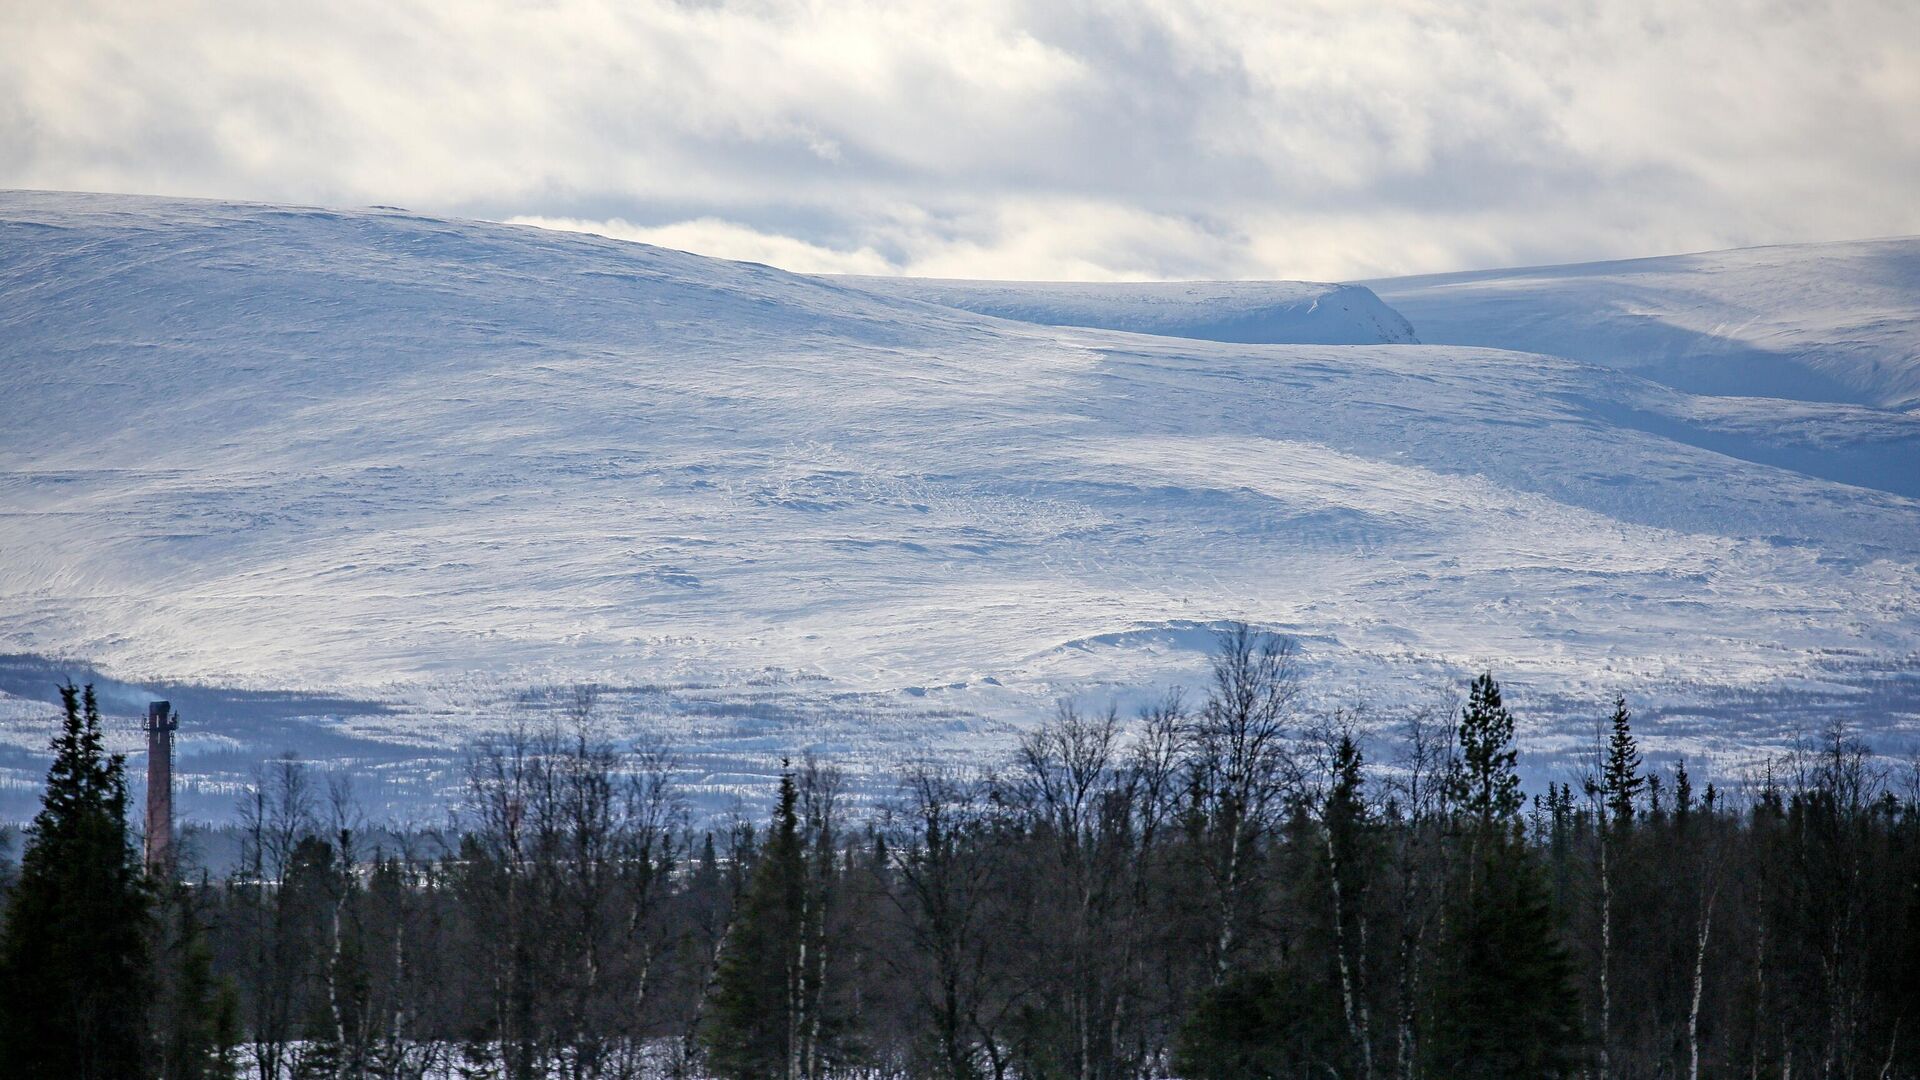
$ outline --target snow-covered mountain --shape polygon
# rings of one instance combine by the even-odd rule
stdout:
[[[1208,624],[1237,617],[1297,635],[1317,698],[1403,702],[1485,666],[1512,682],[1535,748],[1564,751],[1615,688],[1664,713],[1649,745],[1736,757],[1827,708],[1871,713],[1886,736],[1914,728],[1920,610],[1920,415],[1896,410],[1898,378],[1852,402],[1695,395],[1609,365],[1456,344],[1238,344],[1198,339],[1271,298],[1332,297],[1399,342],[1405,324],[1365,291],[1284,285],[1214,288],[939,286],[812,278],[595,237],[373,209],[331,210],[131,197],[9,192],[0,201],[0,653],[85,659],[115,679],[330,692],[377,705],[231,710],[189,720],[182,767],[205,778],[202,807],[225,805],[220,776],[288,744],[384,770],[395,790],[444,780],[446,759],[475,729],[547,701],[537,687],[600,680],[619,725],[656,728],[690,750],[700,790],[718,793],[788,749],[812,745],[875,772],[911,754],[994,745],[1061,695],[1199,681]],[[15,700],[0,718],[0,766],[28,783],[47,730],[43,705]],[[1803,327],[1839,326],[1855,293],[1810,280]],[[0,666],[0,690],[44,695],[52,668],[22,658]],[[1778,281],[1795,251],[1817,277],[1831,252],[1774,248]],[[1389,305],[1438,288],[1378,286]],[[1043,324],[1056,321],[1159,330],[1159,335]]]
[[[1550,353],[1612,366],[1699,393],[1849,402],[1913,411],[1920,408],[1920,236],[1841,243],[1764,247],[1624,261],[1424,276],[1372,282],[1375,291],[1414,322],[1427,342],[1477,345]]]
[[[1245,344],[1364,344],[1413,343],[1417,340],[1407,320],[1363,286],[1302,282],[1180,282],[1144,283],[1011,282],[849,276],[832,279],[873,293],[919,300],[1003,319],[1052,326],[1072,326]]]

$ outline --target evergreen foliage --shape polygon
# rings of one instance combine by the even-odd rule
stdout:
[[[795,1047],[794,1008],[803,977],[798,950],[802,935],[802,906],[805,887],[805,855],[799,826],[798,793],[791,767],[783,769],[774,820],[720,960],[704,1037],[712,1069],[722,1076],[751,1080],[778,1077],[793,1080],[791,1068]]]
[[[32,823],[0,940],[0,1077],[23,1080],[135,1080],[150,1073],[146,1007],[151,980],[149,949],[150,899],[127,827],[124,759],[104,751],[100,716],[91,685],[82,693],[69,684],[61,689],[64,715],[40,812]]]
[[[195,892],[206,893],[211,886],[203,880],[194,890],[176,882],[164,887],[161,898],[155,962],[154,1070],[160,1080],[230,1080],[237,1066],[237,1045],[241,1036],[238,1001],[230,980],[214,973],[213,954]]]
[[[1521,801],[1514,719],[1490,673],[1476,678],[1457,730],[1457,755],[1450,769],[1452,799],[1466,820],[1472,837],[1450,872],[1427,1049],[1429,1069],[1453,1080],[1542,1080],[1567,1074],[1577,1060],[1580,1014],[1570,961],[1558,937],[1558,922],[1541,869],[1516,828]]]
[[[661,1080],[679,1077],[1139,1080],[1151,1076],[1444,1080],[1826,1077],[1832,1080],[1920,1080],[1920,768],[1907,775],[1837,729],[1720,788],[1673,768],[1657,807],[1621,701],[1584,799],[1555,782],[1521,814],[1513,715],[1487,675],[1459,714],[1411,713],[1396,727],[1295,711],[1278,645],[1238,634],[1202,707],[1165,698],[1132,723],[1067,707],[1026,733],[1000,769],[921,769],[852,829],[836,811],[831,769],[784,769],[769,827],[736,820],[698,829],[674,809],[670,763],[583,734],[507,735],[475,751],[464,812],[452,833],[375,834],[370,854],[345,784],[292,760],[273,762],[245,797],[240,861],[230,878],[162,889],[149,940],[153,969],[97,986],[114,1007],[152,1005],[114,1036],[145,1055],[113,1069],[6,1056],[0,1078],[84,1075],[193,1080],[228,1075],[236,1038],[263,1079]],[[66,919],[46,901],[49,874],[138,885],[113,763],[99,752],[95,709],[75,699],[6,928],[5,1036],[71,1051],[74,1013],[41,1008],[12,973],[124,922]],[[91,872],[48,855],[83,850],[84,820],[96,823]],[[1625,828],[1612,793],[1637,790]],[[139,934],[87,946],[140,946]]]
[[[1489,673],[1477,677],[1471,685],[1469,702],[1463,710],[1457,730],[1457,751],[1449,775],[1449,795],[1457,810],[1481,826],[1512,823],[1523,802],[1517,770],[1517,749],[1514,743],[1514,718],[1504,705],[1499,686]]]
[[[1615,828],[1623,828],[1631,824],[1635,808],[1635,801],[1642,789],[1648,786],[1649,777],[1641,773],[1642,759],[1631,731],[1630,714],[1623,695],[1615,698],[1606,755],[1601,778],[1601,792]]]
[[[1225,983],[1204,992],[1181,1030],[1175,1067],[1179,1075],[1196,1080],[1262,1080],[1347,1074],[1335,1066],[1344,1057],[1344,1040],[1337,1004],[1325,984],[1286,969],[1238,973]]]
[[[1577,1063],[1581,1040],[1579,1000],[1574,988],[1572,964],[1558,939],[1558,921],[1532,855],[1517,843],[1497,843],[1484,847],[1476,860],[1461,870],[1466,880],[1456,884],[1447,912],[1445,932],[1440,944],[1428,1049],[1430,1075],[1457,1080],[1542,1080],[1569,1075]]]

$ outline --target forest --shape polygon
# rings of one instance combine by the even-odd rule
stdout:
[[[1242,627],[1221,634],[1203,693],[1168,696],[1134,716],[1062,705],[988,764],[909,766],[883,804],[856,809],[830,760],[784,761],[769,816],[695,817],[676,788],[670,749],[603,738],[587,709],[542,725],[510,727],[470,751],[462,803],[441,830],[369,828],[347,778],[289,759],[269,763],[238,806],[240,856],[233,868],[143,867],[128,820],[124,761],[106,752],[92,690],[68,686],[42,811],[0,862],[0,1078],[329,1080],[925,1077],[958,1080],[1294,1078],[1380,1080],[1920,1078],[1920,769],[1876,754],[1840,725],[1729,776],[1643,761],[1627,701],[1597,702],[1589,766],[1578,779],[1523,792],[1514,717],[1491,674],[1474,679],[1460,708],[1383,718],[1306,709],[1287,641]]]

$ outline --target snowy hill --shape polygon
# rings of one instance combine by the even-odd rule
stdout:
[[[1376,344],[1416,342],[1408,321],[1362,286],[1299,282],[1184,282],[1148,283],[1007,282],[846,276],[828,279],[881,295],[909,298],[1008,320],[1046,325],[1109,329],[1143,334],[1249,344]]]
[[[1920,408],[1920,236],[1844,243],[1766,247],[1614,262],[1391,279],[1369,283],[1379,295],[1411,320],[1424,341],[1545,352],[1620,368],[1691,392],[1847,402],[1910,410]]]
[[[1320,696],[1397,702],[1486,665],[1513,681],[1535,746],[1563,750],[1600,694],[1629,688],[1669,715],[1649,745],[1737,756],[1803,720],[1783,699],[1874,709],[1890,733],[1912,723],[1920,614],[1920,416],[1847,404],[1697,396],[1577,360],[1450,345],[1247,345],[1008,322],[852,284],[581,235],[404,214],[15,191],[0,198],[0,654],[87,659],[113,678],[320,691],[383,705],[208,717],[182,744],[189,776],[292,745],[390,767],[392,785],[427,784],[474,728],[542,704],[541,685],[603,680],[620,720],[711,751],[696,767],[715,794],[794,747],[817,746],[880,771],[907,754],[976,746],[1043,712],[1056,695],[1199,679],[1207,623],[1236,617],[1297,634]],[[30,778],[46,710],[20,701],[0,710],[0,766]],[[0,665],[0,690],[43,695],[52,667]],[[231,805],[216,777],[202,806]]]

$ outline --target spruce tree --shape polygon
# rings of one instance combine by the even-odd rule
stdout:
[[[1520,795],[1513,721],[1490,674],[1476,679],[1457,732],[1457,756],[1450,771],[1450,792],[1468,839],[1450,879],[1425,1049],[1431,1074],[1455,1080],[1544,1080],[1569,1074],[1579,1045],[1579,1014],[1570,961],[1558,937],[1557,922],[1543,874],[1519,830]]]
[[[231,1080],[235,1071],[235,1052],[239,1037],[238,1000],[232,985],[212,971],[212,950],[193,894],[210,892],[204,879],[197,891],[174,882],[161,895],[153,1019],[155,1032],[154,1071],[159,1080]]]
[[[798,811],[798,794],[793,773],[788,768],[782,772],[775,818],[720,960],[703,1036],[713,1073],[742,1080],[790,1077],[793,1007],[802,978],[797,947],[804,931],[802,913],[806,872]]]
[[[150,1074],[145,1008],[151,978],[147,942],[150,903],[142,871],[128,832],[123,758],[105,752],[98,708],[91,685],[82,693],[69,684],[61,690],[64,712],[41,810],[33,821],[0,940],[0,1077],[23,1080],[133,1080]]]
[[[1304,977],[1291,968],[1237,972],[1219,986],[1205,990],[1181,1027],[1173,1064],[1179,1075],[1199,1080],[1282,1080],[1293,1077],[1337,1076],[1349,1057],[1337,995],[1328,993],[1323,979]]]
[[[1538,866],[1522,844],[1490,843],[1463,873],[1449,897],[1427,1048],[1431,1074],[1455,1080],[1542,1080],[1569,1075],[1576,1063],[1581,1036],[1572,965],[1559,939],[1555,914]]]
[[[1635,798],[1647,784],[1649,778],[1641,773],[1642,759],[1631,731],[1630,715],[1623,696],[1616,696],[1606,759],[1601,778],[1602,790],[1613,825],[1618,829],[1632,824]]]
[[[1523,803],[1517,771],[1517,751],[1514,746],[1514,718],[1504,705],[1498,683],[1487,672],[1474,680],[1457,732],[1457,752],[1448,779],[1448,793],[1456,808],[1483,828],[1497,822],[1511,823]]]

